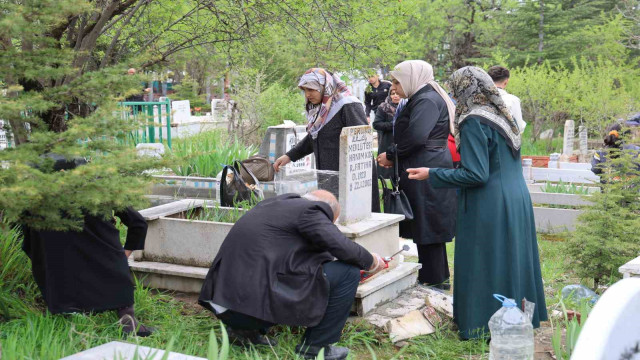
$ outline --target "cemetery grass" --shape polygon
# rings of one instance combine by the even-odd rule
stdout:
[[[157,332],[149,338],[125,337],[117,324],[117,315],[113,312],[90,315],[81,314],[53,315],[46,313],[44,304],[31,277],[29,261],[20,249],[20,239],[18,233],[0,229],[2,268],[0,272],[1,298],[3,306],[0,310],[0,341],[3,359],[58,359],[92,347],[112,341],[124,341],[164,349],[172,342],[172,351],[205,357],[207,353],[208,336],[212,328],[220,336],[220,324],[211,314],[195,304],[195,297],[161,292],[145,288],[139,284],[135,289],[136,314],[143,323],[157,328]],[[368,347],[374,351],[376,359],[474,359],[485,358],[488,347],[484,341],[459,341],[454,328],[449,324],[442,326],[435,334],[411,339],[401,348],[395,347],[388,339],[387,335],[360,321],[347,323],[340,345],[352,348],[352,359],[373,359]],[[561,249],[561,242],[540,239],[540,249],[543,275],[547,292],[547,305],[550,311],[558,306],[558,291],[566,284],[576,281],[566,269],[567,261]],[[279,343],[274,349],[262,348],[254,352],[232,347],[229,359],[296,359],[293,351],[303,332],[302,328],[279,326],[271,330],[273,335],[277,335]],[[448,247],[451,266],[453,259],[453,242]]]

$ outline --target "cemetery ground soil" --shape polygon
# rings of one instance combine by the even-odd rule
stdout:
[[[219,323],[211,314],[195,304],[195,295],[161,292],[138,286],[135,295],[137,315],[142,322],[157,328],[157,332],[149,338],[124,337],[117,324],[117,317],[113,311],[90,316],[80,314],[58,315],[43,314],[44,304],[32,285],[30,289],[19,294],[29,309],[23,315],[7,321],[0,319],[1,359],[57,359],[110,341],[119,340],[165,349],[173,338],[172,351],[199,356],[206,356],[209,333],[213,327],[219,336],[220,332]],[[360,321],[347,323],[340,345],[351,347],[352,353],[351,359],[373,359],[366,344],[372,348],[377,359],[487,359],[488,345],[483,341],[459,341],[452,325],[447,324],[438,329],[435,334],[415,338],[408,341],[400,348],[393,345],[388,339],[388,335]],[[567,269],[570,265],[561,249],[561,242],[541,239],[539,243],[542,269],[549,313],[558,308],[558,292],[564,285],[578,282]],[[230,359],[295,359],[294,349],[304,329],[279,326],[272,329],[272,334],[276,334],[279,344],[274,348],[244,351],[233,346]],[[540,351],[551,336],[548,322],[542,336],[537,336]],[[448,245],[450,266],[452,265],[454,243]],[[548,355],[541,353],[535,359],[548,359]],[[24,263],[28,267],[26,257]]]

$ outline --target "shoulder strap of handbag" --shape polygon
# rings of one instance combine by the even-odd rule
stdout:
[[[226,204],[224,195],[222,194],[225,194],[226,180],[227,175],[229,167],[231,167],[229,165],[225,165],[223,169],[222,174],[220,180],[220,187],[219,202],[221,206],[226,206],[229,204]]]
[[[254,183],[257,187],[259,184],[259,182],[253,172],[248,169],[241,161],[234,160],[234,166],[236,169],[238,173],[239,176],[240,174],[240,167],[251,177],[254,182]]]
[[[394,159],[394,163],[393,167],[394,169],[394,173],[392,181],[392,186],[394,191],[398,191],[399,185],[399,181],[400,179],[398,169],[399,168],[398,159],[397,149],[396,147],[394,154],[395,158]]]
[[[381,183],[381,187],[383,191],[383,193],[385,193],[390,190],[389,189],[386,182],[386,179],[380,175],[379,174],[378,179],[379,179]]]

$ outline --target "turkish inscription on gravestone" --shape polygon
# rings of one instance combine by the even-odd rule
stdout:
[[[172,123],[179,124],[189,122],[191,114],[190,109],[190,100],[181,100],[179,101],[171,101],[172,117]]]
[[[565,123],[563,141],[564,139],[563,148],[563,155],[572,156],[573,154],[573,145],[575,134],[575,124],[574,120],[566,120]]]
[[[373,147],[372,143],[373,139],[372,129],[365,124],[364,126],[344,127],[341,133],[340,140],[339,197],[340,204],[342,209],[339,221],[342,224],[347,224],[359,221],[371,217],[372,187],[372,173],[373,159],[372,155]]]

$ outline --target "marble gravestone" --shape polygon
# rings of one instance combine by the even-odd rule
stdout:
[[[575,124],[574,120],[566,120],[565,123],[563,138],[563,151],[562,155],[569,157],[573,155],[573,151],[575,132]]]
[[[373,144],[373,134],[370,126],[364,125],[365,126],[344,127],[340,136],[340,153],[339,162],[340,166],[339,175],[339,199],[341,210],[339,221],[340,225],[345,225],[363,220],[371,217],[372,188]]]
[[[587,159],[588,147],[588,134],[586,126],[579,126],[579,138],[580,162],[587,162],[588,158]]]
[[[190,100],[181,100],[179,101],[171,101],[172,117],[172,123],[176,124],[180,124],[184,123],[189,122],[191,114],[190,105]]]
[[[154,360],[206,360],[205,358],[197,357],[173,352],[167,353],[163,350],[122,342],[114,341],[75,354],[59,360],[131,360],[135,359]]]

